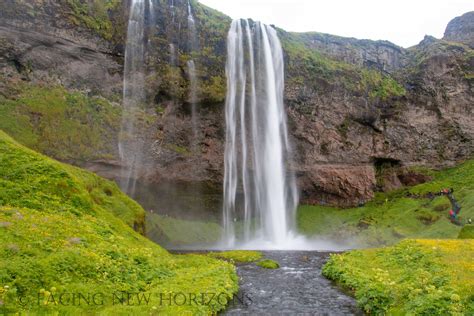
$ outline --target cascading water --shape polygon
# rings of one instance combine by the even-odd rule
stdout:
[[[187,17],[188,25],[188,33],[189,49],[191,52],[195,50],[196,50],[197,46],[196,29],[195,20],[192,11],[192,9],[190,1],[188,0],[187,4],[188,14],[188,19]]]
[[[180,28],[176,27],[176,23],[175,18],[176,14],[175,10],[176,10],[175,4],[173,0],[169,3],[169,9],[171,13],[172,18],[171,19],[171,23],[173,30],[168,36],[169,46],[169,64],[174,67],[177,66],[178,59],[177,50],[177,46],[179,49],[179,41],[177,38],[177,34],[179,34],[179,29]]]
[[[224,234],[224,242],[226,247],[257,243],[255,247],[268,247],[278,248],[293,238],[294,215],[297,203],[297,193],[294,176],[286,167],[290,152],[286,123],[286,114],[283,103],[284,71],[282,48],[276,32],[273,28],[261,23],[252,24],[247,20],[234,20],[228,33],[227,46],[228,53],[226,70],[227,78],[225,163],[223,216]],[[240,221],[243,225],[236,225],[236,221]]]
[[[149,18],[149,23],[152,27],[156,26],[157,19],[156,14],[156,8],[154,2],[156,0],[148,0],[149,8],[149,13],[150,11]]]
[[[187,63],[188,74],[189,80],[189,100],[191,104],[192,126],[193,135],[192,143],[193,151],[195,151],[198,140],[198,116],[196,106],[197,108],[197,90],[198,84],[196,72],[196,66],[194,60],[190,59]],[[197,38],[195,20],[192,11],[190,0],[188,0],[187,4],[188,14],[188,49],[191,54],[197,49]]]
[[[135,181],[142,158],[142,150],[140,142],[135,140],[136,134],[136,116],[139,109],[139,105],[145,100],[144,87],[144,64],[145,52],[144,35],[145,13],[145,0],[133,0],[131,4],[127,33],[127,38],[125,52],[123,92],[123,111],[121,131],[121,135],[119,143],[119,153],[123,166],[120,187],[129,194],[133,195],[135,188]]]
[[[153,4],[153,0],[132,0],[129,15],[125,53],[123,91],[123,110],[121,130],[121,135],[118,146],[120,158],[123,164],[120,185],[122,190],[130,195],[134,195],[136,180],[138,175],[138,171],[142,163],[143,149],[143,144],[137,134],[137,117],[140,111],[140,107],[145,101],[145,93],[144,89],[145,81],[145,14],[147,5],[150,13],[150,22],[153,26],[155,22],[155,9]]]
[[[188,60],[187,64],[189,75],[190,86],[189,99],[191,103],[192,126],[193,132],[193,140],[192,144],[194,148],[197,142],[198,134],[198,121],[196,105],[197,99],[197,84],[196,69],[195,64],[193,60]]]
[[[177,64],[177,58],[176,56],[177,54],[175,45],[172,43],[170,43],[169,46],[169,53],[170,59],[169,57],[169,62],[171,66],[176,66]]]

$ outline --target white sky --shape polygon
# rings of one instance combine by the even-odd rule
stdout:
[[[345,0],[198,0],[202,3],[226,14],[233,18],[250,18],[269,24],[273,24],[288,31],[314,31],[349,37],[378,40],[383,39],[404,47],[408,47],[419,43],[426,34],[441,38],[448,22],[455,17],[474,10],[474,0]]]

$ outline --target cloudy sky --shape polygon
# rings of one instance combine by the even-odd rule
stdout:
[[[288,31],[316,31],[343,36],[377,40],[384,39],[404,47],[408,47],[419,43],[426,34],[441,38],[447,24],[451,19],[468,11],[474,11],[474,0],[345,0],[198,0],[202,3],[220,11],[234,18],[250,18],[270,24],[274,24]]]

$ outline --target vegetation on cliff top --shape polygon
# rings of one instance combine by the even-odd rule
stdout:
[[[130,313],[147,314],[170,313],[215,313],[223,308],[228,300],[237,290],[237,279],[234,268],[231,264],[208,257],[193,255],[173,256],[133,230],[131,226],[143,232],[144,211],[140,206],[122,193],[115,184],[88,172],[58,162],[27,149],[0,131],[0,313],[52,313],[71,314],[100,312],[104,314]],[[201,293],[223,293],[220,300],[190,302],[193,297],[200,297]],[[72,300],[72,294],[83,296],[81,303]],[[189,304],[181,304],[184,294]],[[127,300],[128,292],[132,297]]]
[[[343,286],[353,291],[359,305],[367,313],[373,315],[382,315],[386,314],[397,315],[470,315],[474,313],[474,295],[472,291],[474,284],[474,240],[405,240],[394,246],[377,249],[357,250],[342,254],[333,255],[323,269],[323,275],[336,281]]]
[[[443,188],[454,188],[454,195],[462,207],[460,215],[462,221],[474,217],[474,160],[470,160],[456,167],[432,173],[434,178],[432,181],[409,188],[405,188],[388,193],[377,193],[375,199],[360,207],[348,209],[341,209],[323,206],[301,206],[298,210],[297,219],[299,230],[306,235],[313,236],[325,236],[342,241],[352,240],[357,246],[367,246],[393,243],[403,238],[457,238],[461,228],[450,223],[448,216],[450,205],[449,200],[443,196],[432,199],[427,198],[428,192],[438,192]]]
[[[341,85],[346,89],[354,94],[368,97],[371,100],[380,100],[384,101],[392,97],[399,97],[405,95],[406,92],[403,86],[388,74],[384,74],[375,69],[361,67],[337,60],[325,55],[318,51],[307,46],[307,44],[298,34],[288,33],[280,30],[279,35],[286,55],[287,71],[287,75],[292,83],[301,84],[304,82],[310,83],[312,82],[316,91],[317,91],[325,86],[320,84],[323,79],[327,84],[336,85]]]

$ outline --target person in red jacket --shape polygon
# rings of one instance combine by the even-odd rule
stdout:
[[[449,212],[449,217],[451,222],[456,225],[461,225],[461,223],[458,218],[458,214],[460,213],[461,207],[457,202],[453,195],[453,189],[442,189],[440,193],[440,194],[445,195],[447,196],[450,201],[452,207],[450,211]]]

